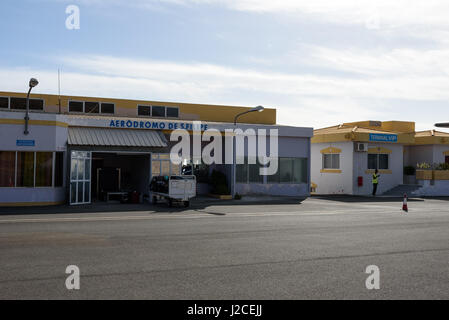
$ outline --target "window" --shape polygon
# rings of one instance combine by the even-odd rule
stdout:
[[[29,104],[29,109],[32,110],[43,110],[44,108],[44,101],[41,99],[30,99]]]
[[[0,97],[0,108],[8,108],[9,106],[9,100],[10,102],[10,107],[11,109],[22,110],[26,110],[26,98],[22,98],[12,97],[11,98],[5,97]],[[32,110],[43,110],[44,108],[44,101],[41,99],[29,99],[29,109]]]
[[[63,184],[63,152],[26,152],[4,151],[0,151],[0,187],[53,187],[53,175],[55,176],[54,181],[54,187],[61,187]]]
[[[264,176],[260,174],[260,168],[263,167],[259,164],[258,163],[254,164],[249,164],[248,167],[249,180],[248,178],[249,183],[263,183],[264,177]]]
[[[10,100],[10,108],[13,109],[25,110],[26,108],[26,98],[21,98],[11,97]]]
[[[272,175],[268,175],[267,178],[267,183],[271,184],[275,184],[280,183],[280,177],[279,162],[278,165],[278,170]]]
[[[385,169],[383,170],[389,169],[389,155],[387,154],[368,154],[368,169],[378,169],[380,170]]]
[[[340,167],[340,154],[323,154],[322,158],[323,160],[323,169],[339,169]]]
[[[53,152],[36,152],[36,168],[35,187],[52,187],[52,182]]]
[[[267,175],[267,182],[271,184],[281,183],[298,184],[303,183],[307,183],[308,179],[308,165],[307,158],[279,158],[278,167],[278,171],[273,175]]]
[[[84,104],[83,102],[75,101],[69,101],[69,112],[83,112],[84,110]]]
[[[17,152],[17,182],[16,187],[34,187],[34,152]]]
[[[55,167],[54,171],[55,173],[54,186],[57,187],[62,187],[63,185],[63,179],[64,171],[63,173],[64,163],[64,156],[63,152],[56,152],[55,155]]]
[[[154,106],[142,105],[138,105],[137,108],[137,112],[138,116],[143,116],[150,117],[148,116],[164,118],[166,117],[169,118],[179,118],[179,108],[177,107]]]
[[[0,187],[14,187],[15,183],[15,160],[16,154],[15,152],[1,151],[0,152]]]
[[[0,97],[0,108],[4,108],[5,109],[9,108],[9,98],[7,97]]]
[[[115,105],[111,103],[101,103],[101,113],[112,114],[114,114]]]
[[[171,162],[170,158],[170,154],[152,154],[152,176],[167,175],[179,175],[180,173],[180,165],[176,165]]]
[[[165,111],[165,107],[161,106],[152,106],[152,116],[155,117],[164,117],[166,116]]]
[[[308,166],[307,159],[305,158],[294,158],[293,161],[293,183],[307,183],[308,179],[308,172],[307,168]]]
[[[236,182],[239,183],[247,183],[248,181],[248,164],[246,163],[244,164],[236,164]]]
[[[258,163],[256,158],[256,163],[249,164],[248,161],[249,162],[247,157],[244,158],[244,163],[242,164],[236,164],[236,182],[239,183],[263,183],[263,178],[264,176],[260,174],[260,169],[262,166]]]
[[[98,102],[85,102],[85,108],[84,112],[87,113],[99,113],[99,110],[100,106]]]
[[[141,116],[151,116],[151,106],[138,105],[138,115]]]
[[[175,107],[167,107],[166,111],[167,115],[165,116],[173,118],[178,118],[179,116],[179,109]]]
[[[280,158],[279,161],[280,181],[282,183],[289,183],[293,181],[293,163],[290,158]]]

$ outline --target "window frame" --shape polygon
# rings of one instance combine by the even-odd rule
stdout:
[[[100,110],[101,112],[101,102],[99,101],[84,101],[84,114],[91,115],[99,115],[101,114]],[[86,103],[94,103],[98,104],[98,112],[86,112]]]
[[[33,151],[1,150],[7,152],[13,152],[15,157],[14,180],[14,187],[0,187],[0,191],[2,189],[32,188],[37,188],[35,189],[44,188],[64,188],[65,186],[64,178],[65,176],[64,168],[65,158],[63,151],[49,151],[41,150],[37,151]],[[33,153],[33,159],[34,163],[33,168],[33,186],[17,186],[18,180],[18,154],[21,152],[28,152]],[[36,186],[37,153],[52,153],[52,167],[51,171],[52,173],[51,186]],[[61,154],[62,164],[61,171],[62,186],[56,186],[55,176],[56,174],[56,155],[57,153]]]
[[[182,163],[181,163],[177,165],[172,163],[170,156],[170,153],[151,153],[151,167],[150,165],[151,171],[151,178],[155,176],[153,172],[153,161],[159,163],[159,175],[161,175],[162,167],[162,162],[168,162],[169,164],[169,175],[181,175],[182,171]],[[175,167],[178,166],[179,170],[179,174],[174,174],[174,172],[173,168]]]
[[[31,112],[35,112],[44,111],[45,109],[45,99],[35,98],[30,98],[30,106],[29,111]],[[31,101],[42,101],[42,109],[31,109]]]
[[[175,106],[166,106],[165,109],[166,118],[175,119],[179,119],[179,107]],[[168,116],[168,110],[169,108],[174,109],[178,110],[177,111],[177,115],[176,117]]]
[[[115,113],[115,103],[107,102],[100,102],[100,106],[99,111],[100,111],[99,114],[114,115]],[[113,106],[113,112],[111,113],[104,113],[103,110],[103,104],[108,104]]]
[[[370,170],[390,170],[390,154],[386,153],[368,153],[367,160],[367,169]],[[387,156],[388,166],[387,168],[380,168],[380,155],[384,155]],[[372,155],[376,156],[376,168],[370,168],[369,165],[369,156]]]
[[[137,106],[137,110],[136,110],[138,118],[139,117],[144,117],[148,118],[151,117],[152,110],[152,106],[150,105],[138,104]],[[139,107],[148,107],[149,109],[149,114],[147,115],[140,115],[139,112]]]
[[[26,98],[22,97],[9,97],[9,110],[17,110],[21,111],[26,110]],[[12,100],[14,99],[21,99],[25,100],[25,108],[23,109],[16,108],[12,108]]]
[[[75,100],[69,100],[68,102],[67,109],[68,113],[75,114],[83,114],[85,110],[85,101]],[[70,111],[70,102],[75,102],[82,103],[82,109],[81,113],[80,111]]]
[[[6,98],[8,102],[7,103],[7,107],[5,108],[0,108],[0,110],[10,110],[10,97],[8,96],[0,96],[0,98]]]
[[[2,151],[0,152],[6,152],[13,153],[13,157],[14,161],[13,171],[11,177],[12,177],[14,181],[13,182],[13,187],[7,186],[0,186],[0,189],[5,188],[15,188],[16,184],[17,176],[16,169],[17,171],[17,151],[0,150]]]
[[[340,170],[341,165],[340,164],[340,153],[323,153],[322,156],[322,170]],[[326,163],[325,158],[326,156],[330,156],[331,160],[331,167],[326,167],[325,164]],[[338,167],[334,167],[334,156],[337,157],[338,157]]]
[[[151,117],[159,118],[163,119],[168,117],[166,115],[167,113],[167,107],[165,106],[155,105],[151,105]],[[163,108],[164,110],[164,115],[162,116],[157,116],[153,115],[153,108],[155,108],[155,107],[159,108]]]

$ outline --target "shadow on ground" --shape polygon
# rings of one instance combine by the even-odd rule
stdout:
[[[403,201],[403,197],[385,197],[379,196],[375,197],[367,196],[359,196],[339,195],[313,195],[312,198],[317,199],[325,200],[343,202],[348,203],[352,203],[375,202],[394,202]],[[408,202],[422,202],[426,200],[422,198],[408,198]],[[449,198],[446,199],[449,200]]]
[[[78,205],[74,206],[66,205],[50,206],[28,207],[0,207],[0,215],[20,215],[43,214],[72,214],[83,213],[124,212],[172,213],[177,212],[194,211],[216,215],[226,215],[221,213],[201,211],[211,206],[253,205],[268,205],[291,204],[299,204],[307,198],[285,197],[279,197],[279,198],[267,200],[263,198],[249,201],[245,200],[223,200],[202,198],[200,199],[192,199],[189,207],[185,207],[181,204],[175,204],[170,208],[167,203],[161,202],[154,205],[150,203],[136,204],[129,204],[96,202],[88,205]]]

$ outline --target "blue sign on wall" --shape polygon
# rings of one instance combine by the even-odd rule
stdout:
[[[35,140],[16,140],[16,146],[21,146],[34,147],[35,145]]]
[[[398,140],[398,136],[395,134],[369,134],[369,139],[370,141],[383,142],[397,142]]]

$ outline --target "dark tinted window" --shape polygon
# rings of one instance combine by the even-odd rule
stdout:
[[[165,107],[161,106],[152,106],[152,116],[155,117],[165,117]]]
[[[114,113],[114,104],[110,103],[101,103],[101,113],[105,113],[112,114]]]
[[[99,113],[99,103],[97,102],[85,102],[85,113]]]
[[[8,97],[0,97],[0,108],[8,108]]]
[[[138,115],[141,116],[150,116],[151,107],[150,106],[146,106],[140,105],[138,107]]]
[[[178,118],[179,116],[179,109],[174,107],[167,107],[166,111],[167,113],[167,117],[169,117]]]
[[[388,169],[389,167],[389,158],[388,154],[379,154],[379,169]]]
[[[44,103],[43,100],[39,99],[30,99],[29,104],[30,111],[31,110],[43,110]]]
[[[378,169],[378,166],[377,159],[378,161],[377,154],[368,154],[368,169]]]
[[[55,182],[55,187],[59,187],[63,186],[63,152],[56,152],[55,155],[55,179],[54,184]]]
[[[69,101],[69,112],[83,112],[83,102]]]
[[[11,106],[10,104],[11,109],[21,109],[25,110],[26,108],[26,98],[16,98],[12,97],[10,102]]]

